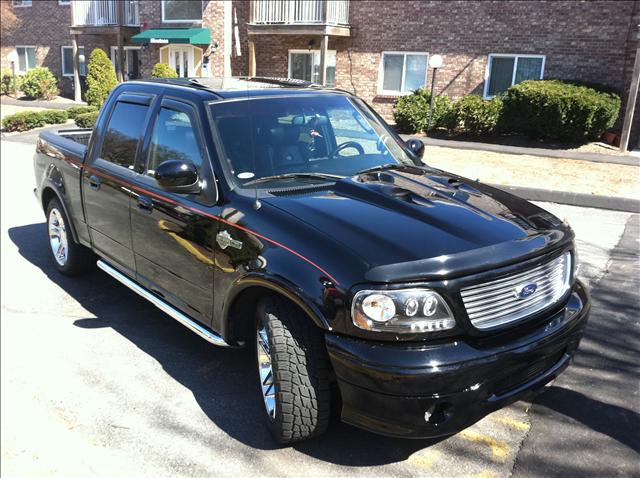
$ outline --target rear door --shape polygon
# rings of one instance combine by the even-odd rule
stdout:
[[[130,219],[130,206],[131,186],[135,177],[134,166],[141,147],[151,100],[150,96],[124,93],[120,95],[110,111],[110,115],[102,134],[97,140],[92,160],[83,171],[83,192],[85,212],[93,245],[98,254],[131,276],[135,274],[134,258],[132,249]]]
[[[158,110],[154,111],[137,179],[137,185],[132,194],[131,218],[133,242],[139,282],[192,317],[210,326],[212,316],[214,260],[213,247],[217,222],[205,212],[215,203],[216,197],[213,175],[201,132],[196,106],[173,99],[163,99]],[[167,160],[191,161],[197,168],[203,189],[200,194],[177,194],[163,190],[157,183],[153,176],[156,166]]]

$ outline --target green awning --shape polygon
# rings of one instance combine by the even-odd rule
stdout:
[[[149,29],[135,35],[131,39],[132,43],[137,44],[145,44],[152,43],[165,44],[169,43],[180,44],[195,44],[202,45],[211,43],[211,31],[207,28],[162,28],[158,29]]]

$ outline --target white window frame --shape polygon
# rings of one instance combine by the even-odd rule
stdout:
[[[316,54],[320,55],[320,49],[314,49],[310,50],[308,49],[289,49],[288,52],[288,78],[292,78],[292,69],[291,71],[292,66],[291,55],[294,54],[305,54],[312,55]],[[327,50],[327,56],[333,54],[336,59],[337,64],[337,50]],[[313,68],[313,62],[312,65]]]
[[[511,86],[514,86],[517,69],[518,58],[535,58],[542,59],[541,71],[539,79],[543,79],[546,59],[546,55],[528,54],[518,54],[512,53],[508,54],[498,53],[489,54],[485,71],[483,95],[484,99],[492,99],[495,95],[491,96],[488,94],[489,88],[489,82],[492,63],[493,58],[514,58],[514,63],[512,75]]]
[[[65,77],[72,77],[74,76],[73,69],[73,61],[71,67],[72,73],[68,74],[64,74],[64,50],[67,49],[71,49],[72,53],[72,61],[73,59],[73,47],[71,46],[61,46],[61,68],[62,76]],[[82,74],[81,69],[80,72],[80,76],[86,76],[87,61],[85,55],[85,74]],[[84,46],[78,46],[79,54],[80,56],[80,50],[85,50]]]
[[[203,7],[204,7],[203,1],[201,0],[201,19],[195,19],[173,20],[167,20],[165,17],[165,4],[166,0],[161,0],[162,23],[202,23],[203,21],[204,11]]]
[[[15,48],[16,55],[18,55],[18,51],[16,51],[20,48],[33,48],[34,50],[34,58],[36,61],[36,66],[33,67],[37,69],[37,57],[36,59],[37,47],[34,45],[16,45]],[[25,58],[25,60],[26,70],[20,70],[19,67],[19,59],[16,65],[16,73],[23,74],[25,74],[31,69],[28,64],[28,58]]]
[[[67,6],[71,4],[71,0],[58,0],[58,5],[65,6]]]
[[[429,66],[429,52],[402,51],[383,51],[381,53],[379,65],[378,86],[378,95],[389,96],[403,96],[411,94],[412,91],[383,90],[384,80],[384,59],[385,55],[404,55],[401,81],[401,88],[403,87],[406,74],[406,59],[407,55],[420,55],[426,57],[426,66],[425,71],[424,86],[427,86]]]
[[[12,3],[12,7],[17,8],[18,8],[32,7],[32,0],[12,0],[11,5]]]

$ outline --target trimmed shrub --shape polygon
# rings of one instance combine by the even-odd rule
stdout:
[[[95,111],[79,114],[75,117],[75,121],[76,125],[80,128],[94,128],[100,111]]]
[[[47,124],[58,124],[66,122],[68,118],[67,112],[63,110],[42,110],[44,111],[20,112],[7,116],[2,119],[2,126],[7,131],[26,131],[37,127],[41,127]]]
[[[75,119],[78,115],[93,112],[98,111],[98,108],[94,106],[74,106],[72,107],[67,109],[66,112],[68,113],[68,117],[75,120]]]
[[[106,53],[98,47],[92,50],[87,68],[88,68],[86,80],[87,85],[86,100],[89,105],[99,108],[103,105],[108,95],[117,84],[117,80],[114,67]]]
[[[400,97],[396,102],[394,112],[394,118],[398,127],[401,132],[410,133],[423,132],[427,131],[429,120],[429,107],[431,95],[429,90],[425,88],[421,88],[408,95]],[[451,127],[454,119],[451,100],[445,95],[439,95],[434,98],[433,118],[431,122],[432,128],[444,127],[448,129]]]
[[[37,67],[28,71],[21,82],[21,91],[27,96],[32,98],[49,100],[58,95],[59,91],[57,87],[57,80],[47,67]]]
[[[164,63],[158,63],[154,65],[151,76],[153,78],[177,78],[178,75],[175,69],[171,68],[168,64]]]
[[[612,127],[617,119],[621,105],[621,98],[614,93],[599,92],[594,89],[558,80],[529,80],[509,88],[504,97],[504,121],[510,130],[536,137],[549,138],[573,141],[582,141],[599,138],[604,131]]]
[[[7,131],[26,131],[34,128],[44,126],[46,122],[40,112],[19,112],[8,116],[2,119],[2,127]]]
[[[458,132],[470,134],[476,136],[490,135],[496,133],[501,119],[503,107],[503,102],[500,97],[496,97],[490,100],[486,100],[479,96],[475,95],[471,95],[462,98],[454,104],[455,118],[455,128]]]
[[[58,124],[65,123],[68,119],[68,113],[64,110],[45,110],[40,112],[40,116],[41,115],[46,124]]]

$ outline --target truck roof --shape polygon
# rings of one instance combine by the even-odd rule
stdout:
[[[203,99],[224,99],[246,97],[253,97],[281,95],[286,88],[286,94],[307,94],[311,92],[350,94],[349,92],[333,88],[328,88],[314,83],[301,80],[286,78],[252,77],[217,77],[213,78],[176,78],[135,80],[128,83],[178,87],[188,89],[194,92],[200,92],[209,97]]]

